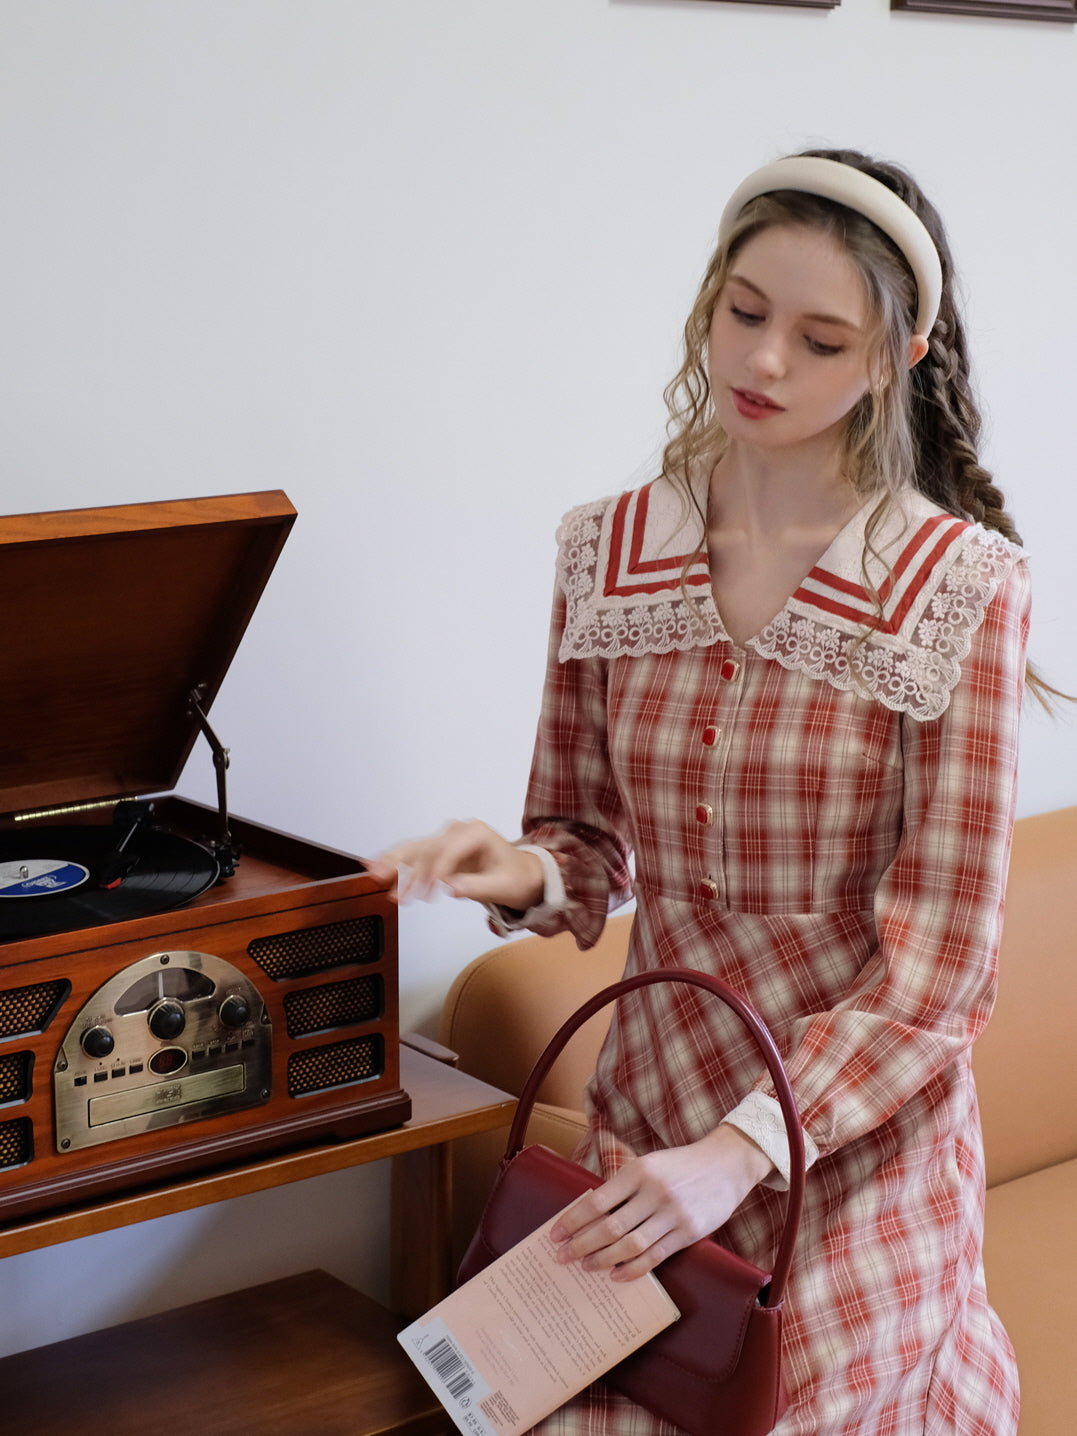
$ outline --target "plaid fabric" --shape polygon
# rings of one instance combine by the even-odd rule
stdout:
[[[782,1436],[1008,1436],[1016,1430],[1017,1384],[1012,1348],[986,1300],[981,1262],[984,1168],[969,1048],[990,1014],[1014,801],[1017,729],[1028,622],[1027,567],[1012,550],[973,605],[959,673],[941,715],[925,722],[754,647],[734,648],[721,631],[673,651],[559,659],[567,599],[557,594],[548,675],[524,821],[525,839],[553,850],[565,879],[567,906],[539,929],[571,928],[582,948],[596,940],[607,911],[630,893],[629,855],[634,853],[638,907],[627,970],[682,964],[711,971],[746,993],[773,1031],[786,1060],[806,1129],[817,1146],[787,1310],[785,1367],[792,1405],[776,1430]],[[626,1154],[690,1142],[712,1129],[753,1089],[769,1090],[747,1037],[704,993],[671,984],[637,992],[620,1004],[588,1096],[590,1133],[580,1157],[599,1172],[614,1171]],[[598,1386],[537,1427],[546,1436],[672,1436],[667,1427]],[[764,1268],[772,1257],[784,1198],[759,1187],[719,1234],[726,1244]],[[966,525],[973,547],[995,539]]]

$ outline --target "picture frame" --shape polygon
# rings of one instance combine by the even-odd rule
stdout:
[[[738,0],[738,3],[751,3],[756,4],[779,5],[788,7],[824,9],[836,8],[842,0]],[[729,3],[729,0],[705,0],[706,3]]]
[[[1011,19],[1019,19],[1077,23],[1077,0],[891,0],[891,10],[940,13]]]

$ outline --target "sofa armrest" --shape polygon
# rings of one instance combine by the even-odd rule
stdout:
[[[587,1127],[584,1112],[543,1103],[536,1103],[528,1126],[527,1141],[544,1145],[567,1157],[572,1157]]]
[[[459,1061],[458,1054],[450,1048],[422,1034],[415,1032],[400,1033],[400,1042],[410,1048],[447,1065],[453,1067],[457,1067]]]

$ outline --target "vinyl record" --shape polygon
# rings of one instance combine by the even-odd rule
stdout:
[[[113,826],[44,827],[0,833],[0,940],[51,934],[146,916],[176,908],[193,899],[215,882],[220,872],[215,857],[199,844],[161,829],[144,829],[138,833],[125,859],[134,865],[116,882],[109,867],[114,858],[118,834]]]

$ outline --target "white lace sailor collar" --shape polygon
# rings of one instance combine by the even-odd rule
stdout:
[[[910,493],[894,506],[873,535],[865,560],[866,530],[874,499],[851,518],[780,612],[744,646],[841,690],[854,690],[918,720],[931,720],[944,711],[987,605],[1023,551],[995,533],[948,514],[917,493]],[[568,601],[559,659],[638,656],[687,650],[729,640],[714,602],[705,555],[694,559],[682,583],[685,560],[695,551],[700,522],[666,481],[660,478],[636,490],[570,511],[559,530],[558,576]],[[868,577],[882,599],[882,615],[864,578],[865,561]],[[855,648],[854,675],[848,657]]]

